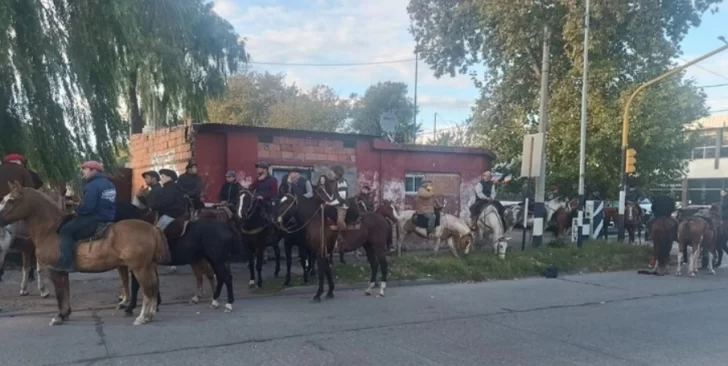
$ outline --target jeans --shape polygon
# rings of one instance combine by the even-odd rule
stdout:
[[[435,229],[436,221],[436,216],[433,212],[429,214],[422,214],[422,216],[426,217],[428,221],[427,220],[428,225],[427,230],[427,234],[429,235],[433,233]]]
[[[175,218],[165,215],[161,215],[158,220],[156,224],[156,228],[157,227],[163,231],[173,222],[175,221]]]
[[[100,222],[96,217],[90,216],[77,216],[71,220],[60,229],[61,243],[61,251],[57,270],[66,271],[70,272],[73,269],[75,256],[75,243],[80,240],[87,239],[94,235]]]

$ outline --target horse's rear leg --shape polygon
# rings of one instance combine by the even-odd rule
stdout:
[[[701,245],[702,244],[698,243],[691,248],[690,259],[689,258],[688,268],[689,276],[694,276],[696,275],[701,255]]]
[[[385,296],[384,292],[386,288],[387,284],[388,276],[388,263],[386,255],[383,253],[379,255],[378,254],[378,259],[381,270],[382,278],[381,277],[380,288],[380,292],[379,297],[383,297]]]
[[[324,276],[326,275],[325,266],[329,266],[328,258],[322,255],[317,257],[317,261],[318,269],[317,273],[318,277],[318,288],[316,293],[312,300],[315,302],[321,302],[321,295],[323,294],[324,284]]]
[[[59,312],[56,317],[51,320],[50,325],[59,325],[68,320],[71,314],[70,299],[70,287],[68,273],[56,271],[51,271],[51,279],[53,283],[57,301]]]
[[[225,306],[225,312],[231,312],[234,301],[232,282],[232,274],[223,259],[213,261],[209,260],[218,280],[213,296],[213,298],[210,308],[219,308],[219,302],[218,300],[221,294],[223,283],[226,287],[227,293],[227,302]]]
[[[197,304],[202,297],[204,293],[204,280],[203,276],[207,278],[213,292],[216,287],[216,281],[215,274],[212,268],[209,263],[205,260],[200,260],[190,264],[196,279],[196,293],[189,302],[193,304]]]
[[[379,264],[378,260],[375,256],[374,251],[368,244],[365,250],[370,266],[371,274],[370,278],[370,282],[367,289],[365,291],[365,296],[371,296],[371,291],[375,286],[377,281],[377,275]]]
[[[263,261],[265,252],[265,248],[264,247],[257,251],[258,252],[256,256],[256,264],[255,269],[257,273],[257,281],[256,283],[258,288],[262,288],[263,286],[262,269],[263,265]]]
[[[116,269],[120,277],[120,300],[117,306],[117,309],[122,309],[126,308],[129,304],[130,299],[129,288],[129,270],[127,266],[122,266]]]
[[[335,286],[334,284],[332,266],[328,262],[325,267],[326,279],[327,277],[328,285],[328,290],[326,296],[327,299],[330,299],[334,297],[334,290]]]
[[[257,249],[254,248],[255,244],[255,243],[251,242],[250,245],[251,249],[248,256],[248,265],[250,277],[249,282],[249,286],[250,288],[254,288],[256,284],[255,269],[255,264],[257,256]]]
[[[159,283],[155,265],[154,263],[150,263],[147,267],[139,268],[133,270],[135,276],[141,288],[143,299],[142,308],[139,317],[134,321],[134,325],[140,325],[151,321],[156,313],[159,288]]]
[[[286,260],[286,273],[285,277],[284,286],[290,286],[291,277],[292,257],[292,244],[287,237],[284,241],[284,248]],[[304,276],[306,276],[306,269],[304,265]],[[299,258],[303,258],[300,254],[300,248],[299,251]]]
[[[714,251],[715,250],[708,250],[708,265],[707,263],[708,268],[708,272],[714,275],[716,274],[716,273],[713,267]]]
[[[279,244],[279,240],[275,240],[272,245],[274,252],[276,263],[275,265],[274,278],[278,278],[280,274],[281,264],[281,252]],[[278,239],[278,237],[275,238]],[[262,277],[261,280],[262,282]]]
[[[37,284],[40,295],[43,298],[47,298],[50,296],[50,292],[46,290],[45,284],[44,271],[40,265],[37,261],[37,257],[36,260],[36,266]]]

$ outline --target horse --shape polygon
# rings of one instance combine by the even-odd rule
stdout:
[[[637,204],[633,202],[627,202],[625,206],[624,219],[624,226],[628,233],[629,239],[629,243],[631,244],[635,242],[635,233],[637,233],[638,244],[642,244],[642,212]]]
[[[139,219],[154,224],[158,220],[157,214],[149,209],[148,205],[147,196],[150,190],[142,188],[137,194],[132,197],[131,203],[123,201],[117,201],[115,222],[128,219]],[[189,302],[196,305],[204,295],[203,276],[207,278],[212,292],[214,292],[217,285],[214,271],[208,262],[204,258],[189,264],[192,270],[196,280],[196,289],[195,293]],[[118,270],[121,280],[119,300],[117,309],[125,309],[129,304],[130,297],[129,288],[129,273],[127,267],[120,267]]]
[[[708,266],[708,270],[711,274],[715,274],[713,267],[713,258],[715,251],[715,243],[717,231],[708,221],[706,218],[697,215],[686,218],[679,224],[678,231],[678,241],[679,245],[678,254],[678,261],[676,275],[681,275],[681,271],[683,252],[687,246],[691,246],[691,250],[690,257],[688,261],[688,271],[690,276],[695,276],[699,267],[699,258],[701,258],[701,246],[704,246],[709,255]]]
[[[262,269],[265,250],[268,246],[272,246],[275,252],[276,258],[276,265],[274,275],[277,279],[280,272],[280,249],[278,245],[280,238],[277,230],[269,218],[267,218],[263,212],[263,204],[250,190],[244,189],[240,193],[238,205],[236,213],[242,222],[241,230],[248,243],[248,259],[250,275],[249,286],[251,288],[257,287],[262,288],[263,284]]]
[[[334,207],[326,206],[320,191],[325,188],[318,186],[315,195],[311,199],[294,194],[287,194],[282,197],[277,208],[276,219],[277,224],[281,226],[291,217],[295,217],[306,234],[306,242],[309,248],[317,254],[319,287],[312,301],[320,303],[324,288],[324,275],[327,279],[329,288],[325,298],[333,298],[334,284],[332,270],[327,256],[335,249],[338,234],[335,223],[336,213]],[[392,242],[392,231],[387,229],[391,226],[382,215],[371,212],[360,213],[359,227],[340,233],[343,238],[344,251],[353,251],[360,247],[364,248],[370,264],[371,272],[370,283],[364,294],[370,295],[376,283],[378,267],[381,266],[380,296],[384,296],[387,281],[388,265],[386,256],[388,244]]]
[[[290,286],[292,261],[292,252],[293,246],[297,246],[299,259],[301,265],[303,270],[303,281],[307,284],[309,280],[309,275],[315,275],[315,268],[313,264],[315,263],[315,253],[309,250],[306,244],[305,232],[302,230],[292,230],[284,231],[279,229],[279,235],[283,237],[284,243],[284,248],[286,259],[286,274],[284,284],[284,286]],[[297,225],[295,219],[290,219],[286,226],[289,227],[294,227]]]
[[[653,267],[654,274],[661,275],[665,275],[667,272],[667,267],[669,263],[670,253],[674,242],[678,239],[676,236],[677,230],[675,221],[669,217],[657,217],[652,220],[649,230],[653,243],[653,257],[656,259]]]
[[[437,254],[442,240],[446,240],[448,246],[455,257],[460,259],[459,250],[465,255],[469,254],[474,240],[474,235],[467,223],[459,218],[449,214],[442,214],[437,212],[438,217],[433,235],[435,241],[434,246],[434,253]],[[408,235],[412,233],[424,239],[429,239],[427,235],[425,222],[417,223],[412,222],[415,215],[415,210],[402,210],[396,218],[397,222],[398,248],[402,247],[403,242]],[[454,241],[458,242],[457,248]],[[403,235],[399,236],[400,231]]]
[[[159,283],[155,265],[169,256],[165,238],[159,230],[149,223],[139,220],[126,220],[99,228],[92,238],[78,242],[75,251],[75,269],[80,272],[105,272],[123,266],[129,267],[140,280],[144,298],[141,313],[134,322],[135,326],[152,320],[156,312],[156,306]],[[58,263],[61,239],[57,232],[59,224],[63,218],[63,212],[51,199],[34,189],[21,187],[16,181],[10,184],[11,192],[5,196],[0,204],[0,226],[24,220],[36,249],[36,255],[40,266],[52,266]],[[51,321],[49,325],[59,325],[68,320],[71,314],[69,273],[51,270],[50,276],[54,286],[59,312]]]
[[[370,208],[364,200],[360,196],[356,196],[350,198],[346,200],[349,207],[355,207],[358,212],[371,212]],[[340,264],[346,264],[344,256],[344,252],[340,251],[339,254]],[[358,260],[360,253],[361,251],[357,250],[354,252]],[[333,253],[331,253],[329,261],[333,263]]]
[[[576,199],[572,199],[561,206],[561,200],[553,200],[547,203],[547,207],[549,210],[549,215],[552,211],[550,210],[558,204],[558,208],[553,212],[554,224],[551,228],[554,232],[554,236],[557,238],[562,234],[568,233],[571,228],[573,219],[577,215],[576,209],[578,206],[578,202]],[[550,218],[547,216],[547,222],[550,222]]]

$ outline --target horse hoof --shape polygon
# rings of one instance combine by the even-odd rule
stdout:
[[[219,303],[218,301],[213,299],[211,304],[210,307],[210,308],[215,309],[219,308]]]
[[[253,280],[250,280],[249,283],[249,288],[255,288],[256,284],[257,283]]]
[[[376,296],[377,298],[381,298],[385,297],[385,295],[381,293]]]
[[[140,317],[135,320],[133,324],[135,326],[142,325],[146,323],[146,319]]]
[[[710,271],[709,269],[709,273],[713,275],[717,275],[716,274],[715,270],[711,269]]]
[[[126,317],[130,317],[133,316],[133,312],[132,311],[128,311],[128,310],[124,312],[124,316]]]
[[[50,297],[50,293],[48,292],[42,292],[40,295],[41,298],[46,298]]]
[[[28,296],[29,294],[30,293],[26,290],[21,290],[19,296]]]
[[[694,272],[692,272],[688,275],[691,277],[695,277],[696,275],[696,273]]]
[[[321,301],[321,297],[319,296],[317,296],[313,298],[312,301],[314,303],[320,303]]]
[[[233,308],[232,309],[232,304],[228,303],[225,306],[225,308],[224,312],[227,313],[231,313]]]
[[[124,303],[119,303],[117,306],[117,310],[126,309],[128,306],[128,304]]]
[[[58,317],[54,317],[51,321],[49,325],[52,326],[59,325],[63,324],[64,321],[60,318]]]
[[[190,300],[190,304],[198,304],[200,299],[196,294],[195,296],[193,296]]]
[[[279,273],[274,273],[274,278],[279,278]]]
[[[332,299],[334,298],[334,294],[333,293],[329,293],[324,297],[327,299]]]
[[[285,281],[283,285],[283,286],[287,287],[290,286],[290,281]]]
[[[367,291],[369,290],[365,291],[365,296],[372,296],[372,295],[371,291]]]

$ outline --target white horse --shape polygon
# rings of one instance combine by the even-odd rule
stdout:
[[[509,238],[504,235],[513,227],[517,221],[518,211],[510,206],[505,210],[507,227],[505,227],[495,205],[487,205],[479,215],[476,225],[479,238],[486,241],[489,239],[492,243],[494,252],[500,259],[504,259],[507,251]]]
[[[434,230],[433,237],[435,241],[434,252],[438,253],[441,241],[446,240],[449,247],[455,257],[459,258],[458,249],[462,251],[465,255],[469,254],[474,237],[466,222],[455,216],[448,214],[442,213],[440,219],[440,224]],[[411,220],[415,212],[414,210],[405,210],[398,213],[394,210],[398,220],[397,224],[401,235],[398,239],[398,245],[400,249],[404,240],[411,232],[422,238],[429,239],[427,235],[426,229],[418,227]],[[455,247],[455,240],[458,240],[458,248]]]

